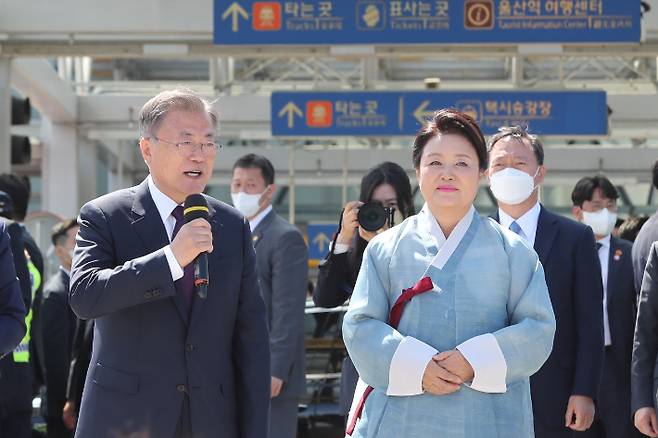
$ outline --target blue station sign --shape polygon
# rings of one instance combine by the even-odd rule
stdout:
[[[214,0],[214,43],[220,45],[319,45],[342,44],[482,44],[501,43],[518,44],[533,43],[619,43],[640,42],[640,0],[289,0],[267,1],[245,0]]]
[[[451,107],[458,108],[475,118],[485,134],[494,134],[500,126],[517,125],[526,125],[535,133],[542,135],[565,136],[602,136],[608,134],[606,93],[602,91],[486,91],[471,92],[461,91],[365,92],[273,92],[271,98],[271,127],[273,136],[292,137],[358,136],[405,136],[414,135],[424,122],[435,110]]]

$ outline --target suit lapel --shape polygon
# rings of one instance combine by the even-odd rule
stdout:
[[[542,205],[541,208],[538,220],[537,229],[534,246],[535,250],[539,256],[541,263],[545,266],[556,236],[558,231],[557,220],[552,213],[545,210]]]
[[[132,225],[135,232],[139,237],[146,249],[148,254],[162,248],[170,243],[162,220],[149,191],[146,179],[145,181],[135,188],[135,195],[132,210],[133,220]],[[187,317],[188,311],[187,306],[182,297],[177,294],[172,298],[183,321],[187,324]]]
[[[621,262],[621,257],[615,258],[615,255],[619,248],[615,238],[611,236],[610,243],[610,249],[608,257],[608,273],[607,277],[606,300],[608,307],[608,313],[610,313],[611,296],[614,291],[618,289],[616,284],[619,277],[618,272]]]
[[[274,220],[276,214],[272,209],[262,220],[257,226],[255,230],[253,231],[252,236],[252,241],[255,249],[261,241],[268,229],[271,224]]]

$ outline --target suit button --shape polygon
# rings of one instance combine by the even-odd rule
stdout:
[[[195,346],[192,344],[188,344],[186,348],[187,352],[193,352],[195,350]]]
[[[182,393],[186,392],[186,385],[182,384],[180,384],[176,386],[177,391]]]

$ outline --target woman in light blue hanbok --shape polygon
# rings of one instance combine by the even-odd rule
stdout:
[[[347,431],[354,438],[526,438],[534,436],[529,377],[539,369],[551,352],[555,322],[542,267],[535,252],[511,231],[503,229],[493,220],[481,218],[472,206],[488,159],[483,135],[473,119],[457,110],[440,110],[414,140],[413,160],[422,195],[426,202],[421,212],[375,237],[368,245],[343,327],[345,343],[363,382],[370,387],[364,392],[357,387]]]

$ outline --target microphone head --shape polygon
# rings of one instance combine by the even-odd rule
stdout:
[[[198,218],[200,218],[208,220],[209,216],[209,211],[206,199],[202,194],[190,194],[186,199],[184,205],[184,218],[186,223]]]

